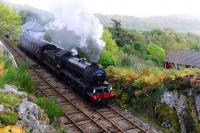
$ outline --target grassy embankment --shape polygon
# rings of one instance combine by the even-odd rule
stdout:
[[[1,87],[2,89],[5,84],[15,85],[20,90],[36,96],[37,95],[35,95],[37,90],[35,84],[33,83],[31,75],[28,73],[27,68],[27,64],[23,61],[18,68],[14,67],[10,59],[6,57],[2,56],[0,58],[0,89]],[[24,97],[17,96],[13,94],[5,93],[7,92],[0,91],[0,104],[3,104],[5,107],[10,109],[9,113],[4,114],[6,113],[0,115],[0,121],[1,125],[8,125],[16,123],[18,119],[17,113],[14,108],[15,105],[20,103]],[[48,116],[51,122],[53,122],[62,115],[62,112],[59,106],[52,99],[41,97],[35,97],[34,102],[38,104],[42,109],[44,109]]]

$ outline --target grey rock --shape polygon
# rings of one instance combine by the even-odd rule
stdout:
[[[10,108],[6,108],[5,111],[7,113],[11,112],[12,110]]]
[[[5,110],[5,109],[4,105],[0,105],[0,112],[4,112]]]
[[[25,98],[20,105],[17,106],[18,111],[18,115],[21,120],[17,123],[19,123],[23,125],[28,127],[28,132],[35,133],[52,133],[56,131],[54,129],[53,126],[48,125],[48,123],[43,121],[41,121],[38,119],[39,107],[36,105],[38,104],[33,103],[28,101],[27,98]]]
[[[162,98],[161,101],[161,103],[164,103],[168,105],[169,107],[174,108],[175,108],[178,114],[178,115],[182,113],[184,111],[185,107],[185,96],[183,95],[179,95],[177,91],[174,91],[170,92],[165,92],[165,93]]]
[[[180,126],[181,126],[181,133],[186,133],[186,128],[184,122],[183,116],[185,112],[185,99],[186,99],[184,95],[180,94],[177,94],[179,93],[175,90],[171,92],[165,92],[165,93],[162,98],[161,101],[161,103],[164,103],[168,105],[169,107],[177,109],[176,110],[177,114]]]
[[[198,114],[198,118],[200,121],[200,94],[196,95],[194,95],[195,103],[196,109]]]
[[[19,91],[18,90],[15,86],[7,85],[5,85],[3,91],[6,92],[12,93],[19,96],[26,96],[27,94],[27,93]]]

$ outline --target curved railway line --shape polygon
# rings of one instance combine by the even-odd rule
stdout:
[[[109,105],[103,108],[98,108],[94,107],[89,104],[70,87],[56,76],[40,66],[25,55],[21,50],[16,47],[9,45],[7,41],[3,41],[3,42],[15,58],[18,64],[21,60],[26,60],[29,65],[29,72],[31,73],[33,80],[44,96],[55,99],[56,101],[61,107],[65,115],[61,118],[61,122],[64,126],[62,127],[65,128],[68,133],[152,133],[157,132],[141,124],[140,123],[119,111],[116,107]]]

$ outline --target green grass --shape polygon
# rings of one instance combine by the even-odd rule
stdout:
[[[11,108],[16,105],[16,104],[21,103],[22,99],[22,97],[16,96],[12,95],[14,94],[8,94],[10,93],[0,91],[0,104],[2,104],[7,108]]]
[[[46,114],[47,113],[50,120],[52,122],[57,118],[61,116],[62,116],[63,113],[60,107],[56,104],[54,100],[48,98],[40,97],[41,98],[36,98],[38,99],[34,102],[41,107],[41,108],[45,110]]]
[[[10,94],[6,92],[0,91],[0,104],[3,104],[4,105],[6,109],[10,109],[10,111],[6,113],[4,112],[0,113],[0,121],[1,125],[11,125],[17,122],[18,117],[16,112],[15,112],[13,107],[17,104],[21,103],[22,99],[22,97],[16,96],[14,94]]]
[[[19,67],[17,67],[17,68],[12,65],[12,61],[9,59],[5,57],[1,57],[0,60],[4,59],[3,60],[5,71],[2,77],[0,77],[0,87],[2,87],[6,84],[10,84],[14,85],[19,88],[19,90],[34,94],[36,90],[36,88],[32,80],[32,79],[31,75],[27,72],[28,67],[27,63],[23,62],[22,61]]]
[[[16,123],[18,119],[18,116],[16,112],[12,111],[13,112],[5,113],[0,113],[0,123],[3,125],[12,125]]]
[[[33,94],[34,95],[36,91],[36,87],[33,82],[32,79],[31,75],[28,72],[28,66],[25,62],[21,62],[20,66],[16,68],[16,67],[13,66],[12,62],[9,58],[3,57],[0,56],[0,62],[3,62],[5,71],[4,72],[2,76],[0,78],[0,87],[2,88],[5,84],[9,84],[14,85],[22,91]],[[48,98],[44,98],[40,97],[35,100],[35,103],[41,107],[43,109],[44,109],[47,114],[49,118],[52,123],[58,118],[63,115],[63,113],[60,107],[56,104],[54,100]],[[4,93],[0,91],[0,104],[2,103],[6,107],[11,108],[15,106],[15,104],[20,103],[21,101],[21,99],[16,96],[14,97],[7,93],[4,94]],[[4,124],[5,125],[14,124],[17,120],[17,115],[14,111],[10,110],[12,111],[9,113],[0,114],[0,123]]]

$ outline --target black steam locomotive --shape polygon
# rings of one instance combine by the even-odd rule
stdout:
[[[95,103],[106,103],[111,99],[114,97],[114,93],[112,92],[112,88],[106,80],[106,75],[104,70],[99,68],[97,64],[93,63],[91,64],[84,59],[80,58],[78,58],[72,54],[72,52],[64,50],[56,46],[51,43],[44,40],[31,35],[24,31],[21,36],[20,47],[24,49],[33,55],[40,61],[56,72],[64,77],[66,82],[69,82],[77,91],[85,96],[86,96]]]

